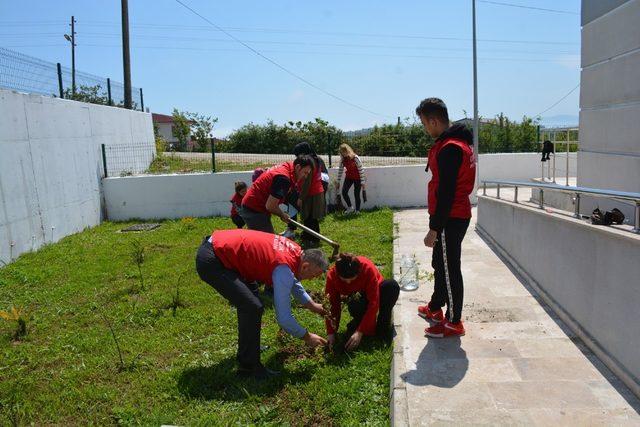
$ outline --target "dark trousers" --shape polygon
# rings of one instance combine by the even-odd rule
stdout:
[[[318,233],[320,232],[320,227],[318,219],[316,219],[310,216],[304,220],[304,225],[314,231]],[[307,241],[315,243],[319,243],[319,239],[306,232],[302,232],[302,238]]]
[[[263,303],[258,297],[258,288],[243,282],[235,271],[225,268],[219,259],[215,256],[212,245],[208,240],[208,235],[199,247],[196,258],[196,269],[201,279],[210,285],[237,309],[238,331],[238,344],[237,359],[241,368],[250,370],[260,365],[260,344],[261,320],[264,309]]]
[[[342,189],[342,195],[343,199],[348,207],[351,207],[351,201],[349,197],[348,192],[352,186],[354,187],[355,209],[359,211],[361,203],[360,195],[361,191],[361,180],[353,180],[346,177]]]
[[[239,214],[236,214],[231,217],[232,221],[237,227],[239,229],[243,228],[246,224],[246,223]]]
[[[269,233],[274,234],[274,229],[271,220],[271,215],[268,213],[256,212],[249,208],[242,206],[239,210],[239,214],[246,224],[248,229],[266,232]]]
[[[391,325],[392,310],[398,299],[400,289],[398,283],[393,279],[386,279],[380,284],[379,297],[379,307],[376,328],[376,335],[382,335],[388,331]],[[361,293],[360,298],[348,303],[348,310],[352,318],[347,327],[348,333],[353,333],[360,324],[366,312],[368,305],[368,301],[364,293]]]
[[[463,277],[461,271],[461,245],[470,222],[470,219],[465,219],[449,218],[444,229],[446,248],[446,255],[452,299],[454,301],[449,301],[449,294],[446,282],[444,261],[445,255],[442,243],[442,233],[438,233],[438,240],[433,248],[432,259],[432,266],[434,269],[434,279],[435,283],[434,290],[429,305],[432,310],[436,310],[442,308],[446,303],[447,309],[445,315],[451,322],[456,323],[461,320],[464,290],[463,283]]]

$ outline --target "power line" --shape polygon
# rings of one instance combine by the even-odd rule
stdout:
[[[268,28],[235,27],[219,27],[230,32],[251,32],[281,34],[301,34],[331,36],[349,36],[366,37],[389,38],[416,39],[447,41],[469,41],[469,38],[436,36],[401,34],[377,33],[335,32],[304,30]],[[221,31],[216,28],[212,29],[207,26],[194,26],[163,24],[132,24],[131,27],[136,28],[153,30],[156,29],[178,29],[196,31],[206,30],[213,31]],[[525,40],[503,39],[478,39],[479,42],[502,43],[529,44],[572,45],[579,45],[579,42],[569,42],[550,40]],[[114,23],[106,21],[85,21],[93,26],[119,27],[120,23]],[[24,33],[20,36],[28,36],[38,34],[54,34],[52,33]],[[13,35],[17,33],[4,34],[7,35]]]
[[[276,66],[283,71],[315,89],[337,100],[353,107],[369,113],[375,115],[388,118],[393,118],[390,116],[375,112],[346,100],[332,93],[325,90],[313,83],[278,63],[260,52],[223,29],[184,3],[180,0],[174,0],[179,4],[214,27],[239,43],[260,57]]]
[[[570,95],[578,88],[580,87],[580,83],[579,83],[565,95],[546,109],[535,116],[533,117],[543,116],[541,115],[545,113],[553,108],[565,99]]]
[[[579,13],[570,11],[553,9],[544,8],[529,6],[522,5],[510,3],[486,0],[478,0],[478,2],[483,3],[510,7],[526,9],[555,13],[575,15],[579,15]]]
[[[341,43],[326,43],[290,41],[256,40],[249,40],[243,39],[245,43],[262,44],[293,45],[327,47],[345,47],[368,48],[395,49],[406,49],[442,51],[468,51],[472,48],[443,47],[423,46],[391,45],[385,44]],[[235,42],[235,40],[205,37],[184,37],[172,36],[150,35],[135,35],[131,38],[138,39],[146,39],[159,40],[163,39],[175,41],[199,41],[222,42],[226,43],[231,42]],[[529,54],[531,53],[550,54],[567,54],[578,53],[574,51],[538,51],[498,49],[491,49],[495,52],[503,52]],[[88,38],[118,38],[122,35],[114,33],[102,33],[89,32],[82,34]],[[58,33],[51,33],[56,35]]]
[[[357,57],[355,56],[421,59],[454,60],[470,60],[469,56],[446,56],[424,55],[395,54],[377,53],[345,52],[300,51],[289,50],[262,50],[263,53],[277,53],[288,54],[311,55],[342,56]],[[177,51],[183,51],[244,52],[244,49],[223,48],[214,48],[175,46],[162,46],[132,45],[131,48],[136,49],[179,50]],[[554,57],[548,58],[527,58],[505,57],[479,57],[478,59],[482,61],[534,62],[540,63],[557,62],[558,58]],[[34,45],[25,44],[21,45],[6,45],[5,48],[17,48],[52,47],[61,47],[66,45],[60,44],[40,44]],[[81,43],[80,46],[91,47],[105,47],[120,48],[122,45],[112,44]]]

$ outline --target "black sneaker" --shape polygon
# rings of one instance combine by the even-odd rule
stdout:
[[[240,367],[237,371],[237,375],[242,377],[251,378],[259,381],[266,380],[279,376],[281,372],[269,369],[260,364],[253,368],[246,368]]]

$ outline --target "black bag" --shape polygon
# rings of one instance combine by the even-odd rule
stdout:
[[[592,213],[591,218],[590,216],[591,222],[592,224],[597,225],[610,225],[611,223],[611,219],[610,215],[603,214],[601,210],[597,207]]]
[[[612,222],[612,223],[620,225],[624,223],[625,217],[624,215],[619,209],[615,208],[610,212],[606,212],[605,217],[607,214],[609,215]]]

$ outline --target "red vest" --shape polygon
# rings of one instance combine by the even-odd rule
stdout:
[[[229,200],[232,204],[231,210],[230,213],[231,217],[232,217],[238,214],[237,210],[235,206],[235,205],[240,206],[242,203],[243,197],[238,194],[239,193],[234,193],[233,197]]]
[[[458,173],[456,187],[453,204],[450,212],[449,217],[454,218],[466,219],[471,218],[471,204],[468,196],[472,193],[474,187],[476,170],[475,165],[475,157],[473,151],[473,147],[463,141],[454,139],[448,139],[437,143],[428,151],[428,164],[432,174],[432,178],[428,184],[428,211],[430,215],[435,214],[437,202],[437,190],[439,183],[439,174],[437,158],[441,150],[447,145],[453,144],[459,147],[463,153],[462,160]]]
[[[346,171],[346,178],[357,181],[361,180],[360,174],[356,164],[355,159],[348,158],[343,158],[343,165]]]
[[[267,200],[271,193],[271,188],[275,175],[283,175],[289,179],[292,187],[296,184],[293,162],[286,162],[270,169],[261,174],[248,190],[242,201],[242,205],[247,207],[256,212],[267,213],[266,204]],[[281,204],[285,199],[280,199]]]
[[[279,265],[287,265],[295,275],[297,273],[302,253],[300,246],[294,242],[281,236],[253,230],[237,229],[239,230],[224,230],[214,231],[212,235],[213,245],[215,255],[227,269],[236,271],[247,282],[256,281],[272,287],[272,275],[275,268]]]
[[[327,274],[325,289],[325,293],[329,296],[332,317],[336,320],[336,329],[329,321],[325,321],[328,335],[336,332],[334,330],[339,328],[341,309],[341,295],[349,295],[359,292],[364,292],[366,296],[368,303],[367,309],[357,329],[367,335],[371,335],[375,334],[376,322],[377,315],[379,308],[379,288],[384,279],[383,277],[373,262],[364,256],[358,256],[361,266],[358,276],[348,284],[339,278],[335,265],[330,268]]]
[[[312,173],[312,180],[308,192],[308,196],[313,196],[324,192],[324,188],[322,184],[321,169],[319,161],[316,161]]]

